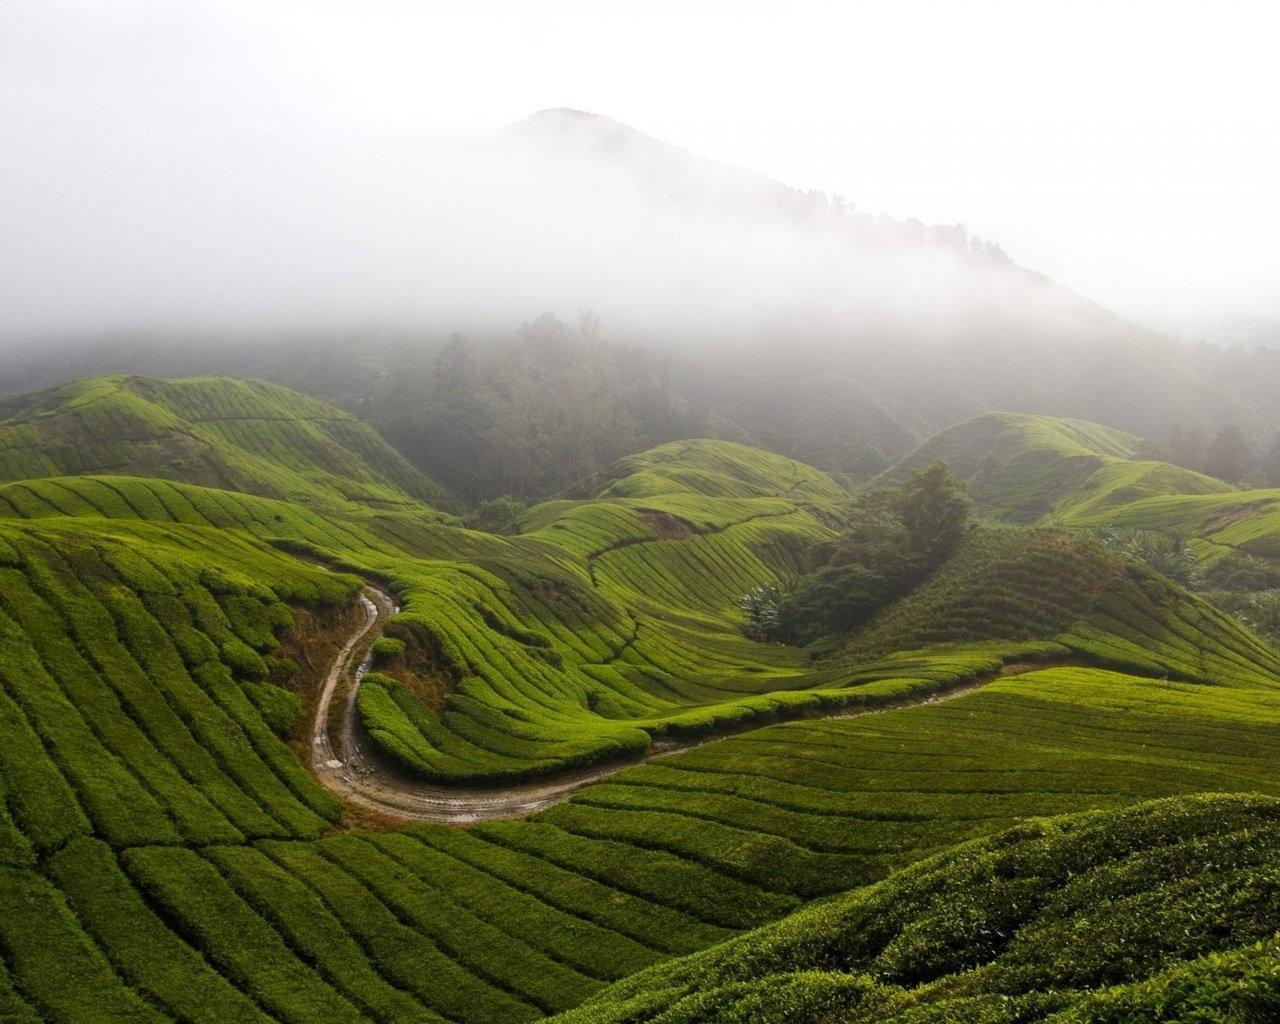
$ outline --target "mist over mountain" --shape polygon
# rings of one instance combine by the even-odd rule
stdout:
[[[427,145],[416,139],[371,139],[355,165],[313,153],[303,176],[282,165],[254,180],[252,192],[226,184],[216,203],[187,205],[180,225],[146,198],[141,177],[89,226],[103,245],[62,255],[58,307],[39,312],[36,279],[55,273],[37,258],[19,266],[0,321],[10,338],[0,388],[22,391],[93,373],[187,374],[213,372],[270,379],[334,401],[388,429],[425,471],[456,487],[489,493],[518,478],[532,494],[569,483],[563,471],[500,473],[488,485],[451,474],[438,432],[458,422],[428,402],[447,337],[461,333],[476,354],[492,354],[492,374],[511,373],[517,348],[534,368],[549,350],[529,349],[522,331],[548,311],[566,325],[583,309],[595,310],[588,362],[609,346],[598,379],[634,378],[644,409],[612,395],[641,427],[600,431],[616,440],[580,465],[588,473],[629,450],[677,437],[707,434],[763,444],[837,472],[872,475],[934,430],[993,408],[1087,418],[1162,440],[1189,424],[1209,433],[1231,422],[1260,450],[1280,428],[1272,397],[1280,383],[1280,353],[1183,345],[1137,326],[1010,259],[997,242],[972,238],[964,227],[868,215],[843,198],[799,190],[759,174],[709,161],[604,116],[557,108],[541,112],[464,146]],[[510,407],[511,387],[478,382],[494,411]],[[497,411],[470,426],[480,438],[506,413]],[[263,204],[288,178],[289,202]]]
[[[1022,4],[1001,0],[759,4],[234,0],[6,0],[0,17],[0,1024],[643,1024],[985,1024],[1280,1020],[1280,313],[1273,11],[1262,3]]]
[[[837,201],[704,160],[603,117],[558,110],[543,112],[471,146],[375,134],[344,147],[295,129],[287,152],[243,150],[231,170],[179,149],[152,163],[144,152],[114,169],[90,151],[82,175],[48,178],[37,191],[15,180],[11,224],[32,242],[11,267],[0,323],[11,344],[47,334],[320,330],[373,327],[499,330],[548,308],[569,314],[587,305],[603,312],[617,333],[699,342],[833,328],[884,318],[927,332],[1000,302],[1027,303],[1008,274],[986,272],[1003,261],[998,249],[970,242],[962,229],[870,218]],[[85,186],[96,183],[103,199],[87,210]]]

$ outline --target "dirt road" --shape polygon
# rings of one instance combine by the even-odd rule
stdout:
[[[384,815],[404,820],[464,825],[489,820],[523,817],[568,799],[573,793],[650,758],[668,756],[726,738],[724,734],[683,742],[657,741],[644,756],[585,768],[526,783],[487,788],[440,787],[406,778],[385,763],[360,735],[356,702],[360,680],[369,667],[371,643],[380,635],[383,621],[398,609],[391,595],[368,585],[360,597],[365,616],[357,630],[340,650],[323,682],[312,730],[312,765],[316,779],[346,802]],[[1051,666],[1010,666],[1005,670],[941,693],[909,699],[876,708],[838,709],[817,717],[851,718],[959,698],[1010,672]],[[334,723],[332,709],[335,698],[342,702],[341,721]],[[337,750],[332,739],[337,732]]]

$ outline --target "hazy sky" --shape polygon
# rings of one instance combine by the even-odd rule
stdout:
[[[226,301],[188,247],[206,252],[250,316],[304,290],[309,270],[296,257],[314,234],[316,257],[343,278],[342,254],[324,253],[336,236],[315,226],[319,209],[371,244],[416,189],[440,189],[423,157],[444,141],[470,140],[543,108],[564,106],[599,112],[710,158],[764,172],[796,186],[843,194],[864,211],[964,224],[1001,243],[1014,259],[1149,325],[1178,326],[1205,315],[1280,313],[1280,63],[1274,56],[1278,12],[1267,2],[963,0],[825,3],[390,2],[386,0],[0,0],[0,332],[145,318],[146,280],[182,309]],[[367,223],[356,201],[365,189],[372,207],[398,196]],[[387,174],[387,153],[400,153],[396,174]],[[226,264],[239,251],[240,277]]]

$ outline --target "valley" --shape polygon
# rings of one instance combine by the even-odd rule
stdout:
[[[497,1021],[784,1020],[1075,1020],[1190,997],[1269,1010],[1280,739],[1280,654],[1231,615],[1099,539],[1097,524],[1179,530],[1202,563],[1273,557],[1275,497],[1140,457],[1134,436],[1077,421],[999,413],[946,430],[856,493],[794,459],[723,440],[679,440],[629,455],[560,496],[525,507],[503,535],[465,525],[448,495],[357,422],[310,399],[214,377],[174,382],[108,377],[13,401],[0,428],[0,717],[0,1018],[18,1021]],[[976,514],[940,563],[849,631],[803,648],[750,637],[742,598],[755,588],[805,574],[818,548],[837,550],[859,502],[943,457],[968,488]],[[99,421],[115,424],[97,446],[76,440]]]
[[[995,0],[759,4],[417,3],[406,0],[3,0],[0,20],[0,1024],[1280,1024],[1280,209],[1274,4],[1016,4]]]

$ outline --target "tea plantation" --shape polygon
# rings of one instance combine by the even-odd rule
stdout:
[[[1275,1003],[1276,854],[1280,852],[1280,656],[1228,615],[1078,533],[980,525],[927,581],[826,654],[747,639],[741,595],[796,571],[808,546],[835,536],[848,495],[826,476],[786,458],[720,441],[676,442],[625,458],[608,473],[525,513],[514,536],[482,534],[420,500],[440,494],[356,420],[283,389],[210,377],[183,382],[109,377],[3,403],[0,508],[0,1021],[529,1021],[568,1011],[567,1020],[1145,1020],[1192,1000],[1205,1020],[1263,1020]],[[399,601],[355,708],[365,742],[393,776],[458,792],[543,781],[594,765],[620,770],[530,818],[451,828],[348,809],[307,771],[315,689],[340,641],[356,633],[355,603],[363,580],[376,581]],[[1065,432],[1123,466],[1129,442],[1088,425],[1064,424]],[[1268,543],[1258,516],[1249,543]]]

